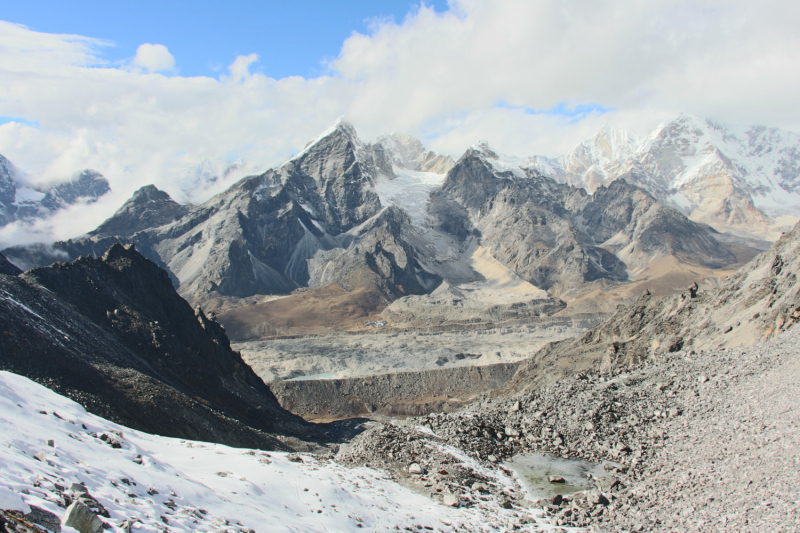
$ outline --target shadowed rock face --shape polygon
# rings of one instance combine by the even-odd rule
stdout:
[[[219,442],[231,445],[285,448],[274,435],[317,436],[318,430],[280,408],[269,389],[231,348],[222,327],[191,306],[175,292],[166,273],[130,247],[116,244],[101,258],[90,257],[31,270],[18,277],[0,276],[0,309],[4,318],[0,331],[0,368],[29,377],[84,405],[89,411],[134,428],[162,435]]]
[[[756,257],[717,287],[702,289],[695,284],[680,294],[657,298],[647,293],[579,337],[549,344],[522,364],[512,384],[514,390],[534,388],[570,374],[589,369],[602,371],[621,366],[632,365],[660,353],[684,350],[751,345],[779,334],[800,321],[800,287],[797,283],[797,274],[800,270],[800,223],[786,233],[767,251]]]
[[[449,172],[442,188],[433,194],[430,211],[438,228],[463,240],[471,236],[479,237],[484,247],[490,247],[495,258],[530,283],[558,294],[596,280],[623,281],[628,279],[628,269],[643,268],[661,255],[672,255],[684,262],[716,268],[737,262],[735,256],[716,240],[708,229],[690,221],[678,212],[659,203],[645,191],[620,180],[599,188],[591,197],[583,190],[558,183],[529,169],[506,169],[495,162],[499,156],[483,145],[467,151]]]
[[[0,253],[0,274],[10,275],[15,276],[23,272],[17,267],[6,259],[7,258]]]

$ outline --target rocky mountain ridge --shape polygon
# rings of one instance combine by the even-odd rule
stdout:
[[[113,245],[101,258],[83,257],[73,262],[33,269],[18,276],[0,275],[0,307],[4,319],[0,331],[0,368],[31,378],[82,404],[90,411],[132,427],[158,434],[186,438],[193,437],[232,445],[287,449],[284,437],[319,438],[323,432],[280,408],[269,389],[231,348],[222,327],[198,308],[194,310],[174,290],[166,273],[129,246]]]
[[[591,139],[581,143],[571,151],[553,159],[537,156],[527,159],[527,165],[562,182],[585,188],[591,192],[601,185],[622,177],[646,190],[659,200],[678,209],[695,221],[706,223],[721,231],[730,231],[743,236],[758,236],[772,240],[794,223],[800,215],[800,136],[794,133],[766,127],[735,127],[683,114],[661,125],[646,138],[640,140],[630,133],[620,130],[601,130]]]
[[[448,173],[442,188],[432,194],[430,207],[435,227],[462,240],[480,238],[481,245],[491,249],[493,257],[529,283],[555,294],[567,293],[593,281],[621,282],[629,279],[629,273],[644,270],[658,257],[669,255],[687,263],[698,262],[713,269],[737,262],[735,257],[704,227],[690,221],[676,211],[659,203],[646,192],[620,179],[600,188],[591,196],[582,189],[559,183],[531,169],[515,165],[483,144],[469,149]]]
[[[522,364],[511,386],[512,390],[535,388],[571,373],[589,370],[596,371],[627,367],[664,353],[722,347],[751,346],[778,335],[800,321],[800,288],[797,283],[797,274],[800,270],[800,222],[791,231],[787,232],[767,251],[758,256],[716,286],[701,289],[695,284],[678,294],[658,298],[646,293],[579,337],[550,344],[541,349],[530,359]]]
[[[727,245],[716,240],[713,232],[656,201],[651,195],[621,179],[590,194],[495,153],[488,145],[473,146],[456,163],[425,150],[419,142],[403,134],[382,137],[374,144],[363,143],[352,126],[340,120],[280,167],[247,177],[200,205],[180,205],[151,185],[140,189],[117,213],[89,234],[53,245],[52,249],[33,246],[5,249],[4,254],[15,264],[29,266],[88,255],[100,255],[115,242],[134,243],[140,252],[167,271],[182,297],[195,304],[209,305],[220,311],[220,319],[243,298],[290,293],[305,288],[309,294],[294,294],[282,303],[263,302],[263,312],[244,314],[255,323],[236,330],[268,330],[257,321],[272,314],[271,308],[292,303],[299,309],[323,293],[337,300],[335,314],[348,322],[375,314],[399,298],[410,298],[414,306],[440,305],[417,297],[432,293],[444,280],[452,291],[469,291],[473,303],[485,299],[487,308],[513,305],[533,316],[560,306],[555,299],[590,286],[605,289],[633,279],[663,257],[709,269],[720,269],[738,261]],[[381,191],[395,181],[408,189],[416,206],[402,200],[382,200]],[[512,286],[517,297],[509,299],[501,294]],[[432,187],[432,176],[441,176],[441,185]],[[428,171],[449,168],[444,175]]]

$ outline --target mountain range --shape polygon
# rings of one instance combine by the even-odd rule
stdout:
[[[642,140],[628,131],[602,129],[592,138],[579,144],[571,151],[555,158],[537,156],[526,159],[525,164],[562,182],[585,188],[591,192],[601,185],[622,178],[650,192],[656,199],[681,211],[693,220],[711,225],[718,230],[773,240],[783,231],[788,230],[800,214],[800,136],[794,133],[766,127],[734,127],[684,114],[661,125]]]
[[[695,222],[627,179],[610,180],[592,192],[561,182],[522,162],[501,156],[485,143],[471,147],[457,162],[425,150],[420,142],[406,135],[383,136],[372,144],[362,142],[352,126],[341,120],[280,167],[245,178],[201,205],[181,205],[153,186],[142,187],[109,219],[86,235],[51,245],[33,245],[3,250],[9,261],[26,268],[87,255],[102,256],[113,243],[135,243],[137,250],[166,270],[182,297],[220,312],[220,320],[239,320],[243,312],[254,327],[274,319],[276,305],[291,308],[304,315],[304,302],[321,300],[330,306],[328,321],[351,321],[376,313],[399,298],[407,297],[425,307],[424,297],[442,284],[493,304],[500,277],[512,277],[532,290],[546,291],[534,298],[555,301],[589,289],[607,290],[651,275],[649,270],[668,259],[670,272],[681,265],[714,271],[729,268],[754,255],[706,225]],[[255,303],[244,299],[260,295],[290,294],[290,301]],[[288,314],[283,321],[303,320]]]

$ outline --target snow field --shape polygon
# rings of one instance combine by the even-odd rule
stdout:
[[[0,373],[0,507],[24,510],[29,504],[63,516],[65,510],[56,504],[73,483],[83,483],[89,492],[111,515],[103,520],[118,531],[128,519],[136,520],[131,529],[136,532],[181,531],[334,532],[414,530],[441,531],[486,531],[487,509],[446,507],[397,484],[378,471],[368,468],[346,468],[324,457],[232,448],[221,445],[156,436],[126,428],[86,412],[81,406],[25,378],[8,372]],[[121,444],[117,449],[101,438],[104,434]],[[531,524],[530,531],[549,527]]]

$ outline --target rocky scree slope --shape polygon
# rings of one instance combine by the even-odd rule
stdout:
[[[779,334],[800,320],[800,288],[797,283],[797,274],[800,270],[800,223],[782,236],[768,251],[759,255],[717,286],[701,290],[696,284],[680,294],[657,298],[646,293],[579,337],[549,344],[521,365],[510,387],[519,390],[540,386],[550,381],[579,371],[628,366],[659,354],[693,348],[748,346]]]
[[[798,528],[797,469],[786,466],[800,463],[800,431],[798,381],[800,328],[793,329],[754,347],[669,352],[629,368],[612,368],[605,372],[584,372],[512,398],[497,398],[475,403],[461,411],[378,425],[360,435],[339,453],[340,460],[356,465],[368,463],[438,499],[449,493],[467,504],[493,498],[507,508],[543,507],[555,525],[586,527],[593,531],[794,531]],[[533,502],[524,497],[524,486],[506,487],[493,482],[486,472],[507,471],[499,462],[534,451],[602,463],[607,475],[594,478],[592,490]]]
[[[323,438],[323,431],[280,408],[269,389],[230,347],[223,328],[199,309],[194,310],[174,290],[166,273],[129,246],[114,244],[102,258],[89,257],[32,270],[18,276],[0,275],[0,304],[3,320],[0,330],[0,368],[26,376],[84,405],[88,411],[134,428],[161,435],[269,449],[285,449],[290,446],[280,441],[282,437]]]
[[[607,284],[628,280],[630,271],[641,271],[661,256],[673,256],[681,262],[719,268],[736,262],[734,255],[714,237],[712,231],[691,221],[676,211],[659,203],[647,192],[622,180],[614,182],[590,195],[583,190],[559,183],[532,170],[505,161],[484,144],[469,149],[448,173],[441,189],[433,193],[429,210],[435,227],[465,242],[472,239],[491,249],[493,257],[525,280],[556,295],[567,293],[595,281]]]

